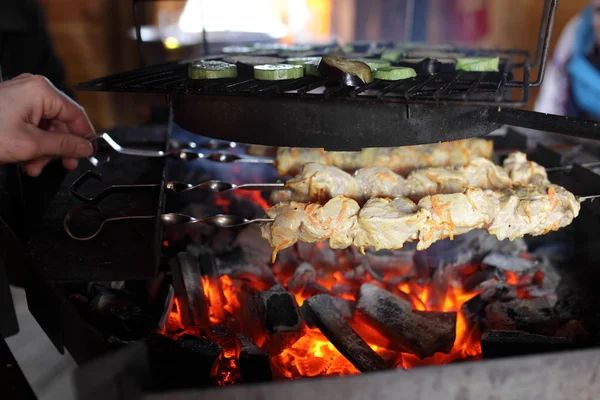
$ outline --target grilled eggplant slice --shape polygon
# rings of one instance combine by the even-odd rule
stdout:
[[[346,60],[335,56],[326,56],[321,59],[318,69],[321,75],[329,79],[340,82],[348,86],[361,86],[372,81],[372,72],[370,67],[363,62]]]

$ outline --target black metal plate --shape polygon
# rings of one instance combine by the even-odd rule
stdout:
[[[256,98],[208,97],[176,95],[172,99],[174,121],[184,129],[210,137],[247,143],[278,146],[323,147],[328,150],[359,150],[364,147],[400,146],[438,142],[486,135],[501,125],[488,122],[488,108],[476,107],[451,107],[440,105],[401,104],[369,102],[358,102],[342,99],[331,101],[300,99],[283,102],[275,98],[264,97]]]
[[[124,221],[107,224],[96,238],[83,242],[74,240],[67,236],[63,228],[63,221],[66,214],[72,207],[81,203],[72,196],[69,189],[72,182],[90,167],[89,163],[82,161],[78,169],[68,174],[59,191],[38,227],[31,233],[30,248],[36,272],[42,277],[52,282],[97,281],[114,281],[153,278],[158,270],[162,236],[162,226],[158,219]],[[165,163],[163,159],[147,159],[111,153],[111,161],[99,168],[106,184],[127,184],[164,183]],[[98,204],[103,213],[90,215],[89,228],[84,214],[79,220],[89,233],[99,226],[90,222],[101,216],[158,215],[164,210],[164,191],[157,189],[118,194],[108,197]],[[167,138],[167,127],[147,127],[143,128],[122,129],[110,134],[125,144],[133,141],[126,136],[143,138],[135,147],[157,150],[165,150]]]

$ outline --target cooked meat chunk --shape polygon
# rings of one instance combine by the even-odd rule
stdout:
[[[528,170],[545,170],[537,164],[520,159],[519,165],[512,162],[510,171],[517,180],[512,180],[506,170],[483,157],[477,157],[465,166],[459,167],[429,167],[412,171],[406,179],[386,168],[372,167],[359,169],[353,176],[337,167],[316,163],[309,163],[304,166],[301,173],[286,182],[287,190],[274,192],[270,200],[275,204],[284,201],[317,202],[323,204],[330,199],[340,195],[354,199],[361,205],[371,198],[379,198],[405,196],[416,202],[428,195],[461,193],[471,186],[486,189],[495,189],[510,188],[514,184],[522,185],[550,183],[538,174],[516,173],[515,170],[523,169],[520,165],[529,165]]]
[[[417,168],[436,166],[462,166],[467,164],[476,157],[491,158],[493,151],[493,142],[482,139],[466,139],[446,143],[386,148],[368,148],[358,152],[328,152],[322,149],[286,148],[281,148],[277,150],[276,163],[278,171],[281,176],[293,175],[299,173],[305,164],[313,162],[334,166],[347,171],[354,171],[361,168],[372,167],[387,168],[399,174],[404,175]]]
[[[323,205],[315,203],[281,203],[267,210],[267,214],[274,221],[262,224],[262,235],[274,249],[273,258],[279,250],[289,247],[298,241],[317,242],[328,240],[331,248],[344,248],[351,245],[381,249],[399,249],[408,241],[419,240],[417,250],[424,250],[436,241],[462,234],[474,229],[485,229],[499,239],[513,239],[527,235],[541,235],[568,225],[578,216],[580,205],[575,196],[560,186],[548,184],[522,186],[493,190],[471,187],[461,193],[424,196],[417,205],[407,198],[401,196],[394,199],[380,198],[371,199],[361,209],[356,201],[342,196],[337,196]]]
[[[541,184],[545,184],[549,183],[545,168],[535,162],[527,160],[526,154],[519,152],[513,152],[503,161],[504,168],[510,178],[515,182],[527,182],[534,185]]]

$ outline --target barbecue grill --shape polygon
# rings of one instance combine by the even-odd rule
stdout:
[[[297,79],[271,82],[248,78],[209,80],[199,83],[188,78],[186,63],[174,62],[138,69],[77,84],[79,90],[169,94],[174,122],[188,131],[219,139],[274,146],[322,147],[328,150],[352,151],[365,147],[399,146],[431,143],[486,135],[502,125],[512,125],[587,138],[597,138],[600,131],[599,123],[543,114],[514,109],[528,104],[531,88],[539,86],[543,81],[557,1],[545,1],[535,55],[523,50],[444,48],[435,51],[450,54],[459,52],[472,57],[500,57],[502,70],[498,73],[444,72],[422,75],[415,80],[392,82],[376,80],[369,84],[356,88],[310,76]],[[531,71],[539,66],[537,77],[532,80]],[[381,43],[380,46],[394,47],[394,43]]]
[[[558,290],[560,310],[569,310],[577,328],[581,317],[590,335],[583,341],[531,333],[524,338],[502,334],[486,336],[484,356],[488,361],[372,374],[328,380],[307,379],[275,385],[268,382],[273,372],[263,348],[278,347],[275,342],[258,349],[250,339],[233,335],[207,310],[224,299],[211,293],[223,270],[244,275],[240,280],[257,286],[266,303],[278,304],[268,317],[281,323],[283,342],[305,329],[303,319],[315,326],[349,359],[366,370],[381,368],[381,362],[366,346],[347,354],[346,339],[367,334],[322,313],[321,306],[346,310],[344,302],[332,305],[322,300],[331,294],[313,281],[315,293],[297,315],[294,296],[276,284],[301,253],[319,254],[319,248],[297,249],[274,268],[281,275],[251,267],[230,247],[245,240],[252,244],[252,231],[229,229],[217,230],[200,224],[193,232],[162,229],[161,216],[198,208],[196,217],[208,215],[216,209],[215,200],[196,190],[178,192],[170,182],[176,179],[196,184],[209,180],[200,163],[232,169],[243,164],[233,162],[230,142],[204,143],[180,153],[170,143],[179,129],[223,140],[264,145],[311,147],[341,150],[422,144],[484,136],[505,124],[560,133],[572,137],[597,138],[600,130],[598,122],[542,114],[516,109],[529,101],[530,89],[542,83],[557,0],[546,0],[535,55],[522,50],[443,49],[475,56],[500,56],[503,68],[500,73],[441,72],[419,77],[409,83],[376,81],[358,88],[339,85],[319,77],[273,82],[239,78],[196,83],[188,79],[186,62],[171,62],[101,78],[76,85],[79,90],[167,94],[174,125],[114,130],[102,136],[113,141],[101,142],[98,158],[111,160],[90,173],[84,164],[67,176],[42,220],[30,236],[25,286],[30,310],[60,352],[66,348],[81,366],[75,380],[80,398],[169,398],[177,387],[179,397],[212,396],[217,398],[310,397],[331,396],[396,398],[399,393],[411,398],[433,399],[454,396],[468,399],[486,396],[561,398],[570,393],[594,393],[600,383],[594,371],[600,360],[598,349],[598,293],[590,283],[597,278],[599,203],[584,201],[580,216],[569,230],[530,240],[529,246],[543,255],[564,252],[567,260],[554,266],[563,278]],[[528,157],[547,168],[552,181],[581,196],[596,195],[600,192],[600,177],[594,169],[600,159],[600,150],[561,142],[559,147],[542,143],[531,151],[526,134],[511,129],[493,137],[498,157],[513,150],[529,151]],[[462,250],[473,251],[470,243],[458,241],[410,258],[420,280],[441,266],[465,267]],[[228,349],[234,336],[236,360],[243,381],[257,384],[223,389],[202,389],[212,383],[209,375],[229,360],[218,349]],[[157,325],[168,332],[173,305],[186,328],[200,321],[209,327],[200,345],[191,331],[180,332],[176,342],[154,334]],[[260,196],[237,204],[234,196],[220,198],[231,214],[248,219],[260,217]],[[546,289],[539,281],[553,275],[545,269],[541,277],[526,273],[519,296],[528,296]],[[10,272],[22,267],[21,251],[15,245],[6,264]],[[380,283],[385,277],[369,265],[361,273]],[[185,154],[213,154],[197,163],[186,162]],[[474,279],[479,283],[500,270],[489,267]],[[198,359],[185,352],[185,345],[197,346]],[[490,360],[500,355],[529,355],[518,359]],[[256,298],[244,292],[244,304],[255,305]],[[119,304],[118,311],[102,309],[102,303]],[[257,182],[265,165],[255,163]],[[348,335],[340,337],[335,328],[341,324]],[[529,74],[537,66],[541,70],[534,81]],[[144,300],[128,298],[124,292],[139,294]],[[457,314],[439,312],[440,321]],[[515,277],[508,272],[500,273],[505,281]],[[480,307],[478,295],[468,306]],[[527,269],[536,264],[524,256]],[[189,286],[189,280],[202,281],[202,285]],[[322,264],[332,265],[326,252]],[[196,237],[202,246],[183,238]],[[135,153],[161,157],[131,157]],[[95,234],[92,240],[72,240]],[[14,239],[6,229],[1,236]],[[119,146],[126,154],[114,154]],[[544,355],[534,353],[569,351]]]

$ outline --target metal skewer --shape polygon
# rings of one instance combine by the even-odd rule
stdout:
[[[188,183],[177,181],[173,181],[165,183],[165,190],[170,193],[180,193],[198,190],[213,193],[218,193],[235,190],[271,191],[285,188],[285,183],[281,182],[273,183],[250,183],[238,185],[221,181],[213,180],[200,183],[195,185]],[[81,201],[89,203],[94,203],[113,193],[122,192],[133,190],[159,188],[162,184],[143,184],[121,185],[113,185],[109,186],[94,196],[87,196],[80,193],[78,189],[91,179],[102,182],[102,175],[94,171],[89,170],[72,183],[70,188],[72,195]]]
[[[160,214],[158,217],[164,226],[185,225],[201,223],[220,228],[228,228],[241,227],[249,224],[258,223],[273,222],[273,219],[265,218],[249,219],[234,215],[221,214],[200,218],[196,218],[189,215],[174,213],[168,213],[166,214]],[[90,240],[96,237],[102,230],[107,223],[111,222],[131,220],[143,220],[156,218],[156,215],[129,216],[107,218],[102,221],[97,229],[91,235],[85,236],[80,236],[76,235],[71,231],[70,224],[74,214],[84,210],[91,210],[101,212],[100,208],[92,205],[83,205],[70,210],[65,217],[63,223],[64,229],[68,236],[75,240],[82,241]]]
[[[88,140],[103,139],[113,150],[121,154],[146,157],[159,158],[169,157],[170,158],[175,158],[186,161],[191,161],[199,159],[203,159],[215,162],[228,163],[243,163],[266,164],[274,164],[274,159],[266,157],[256,157],[246,156],[228,153],[214,152],[206,154],[201,152],[189,149],[177,149],[169,151],[137,149],[124,147],[120,145],[107,133],[102,133]]]
[[[591,195],[589,196],[577,196],[576,198],[579,202],[583,202],[587,200],[592,200],[592,201],[597,198],[600,198],[600,195]]]
[[[575,166],[573,165],[568,165],[566,166],[565,166],[545,168],[546,172],[566,171],[570,170]],[[578,164],[581,166],[585,168],[598,167],[600,167],[600,161],[596,161],[598,162],[593,162]]]

